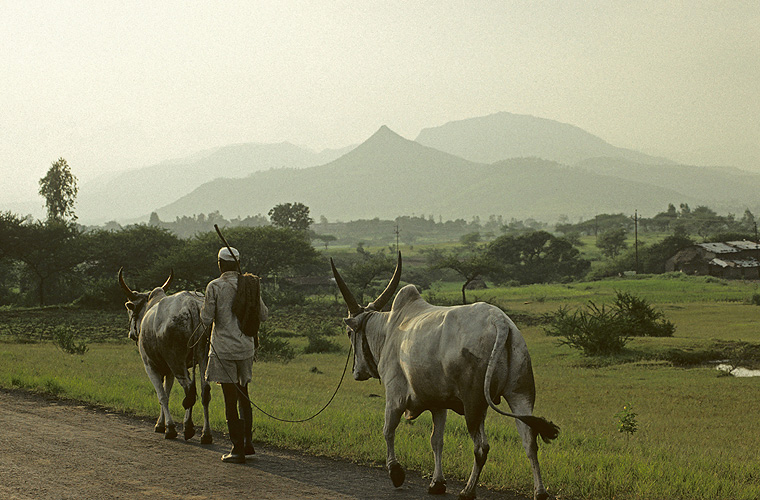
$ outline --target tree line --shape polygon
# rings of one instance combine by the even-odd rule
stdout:
[[[573,281],[589,276],[590,262],[579,252],[580,235],[596,235],[596,244],[609,260],[593,272],[594,277],[608,276],[635,269],[647,273],[663,272],[665,261],[679,250],[693,243],[690,234],[697,234],[704,240],[756,239],[756,221],[748,209],[741,218],[719,215],[707,207],[671,206],[651,219],[604,213],[584,222],[557,224],[553,231],[544,223],[532,220],[520,221],[491,216],[486,222],[479,219],[446,221],[429,216],[398,217],[393,221],[379,220],[342,222],[314,221],[303,203],[286,203],[275,206],[267,214],[226,221],[218,212],[178,218],[173,222],[162,222],[155,213],[147,224],[121,226],[112,222],[100,228],[79,226],[74,209],[78,182],[64,159],[60,158],[40,181],[40,194],[46,199],[47,219],[37,220],[8,212],[0,213],[0,305],[43,305],[73,302],[100,306],[118,304],[122,298],[114,276],[122,266],[129,283],[136,289],[150,289],[162,283],[173,269],[179,289],[200,290],[218,274],[215,257],[220,243],[212,228],[215,223],[224,228],[229,241],[241,250],[243,268],[275,283],[274,291],[286,288],[290,276],[329,276],[329,266],[316,247],[338,241],[355,241],[356,252],[344,259],[342,273],[360,295],[370,291],[393,268],[395,251],[389,239],[409,245],[430,241],[459,241],[459,245],[434,247],[424,250],[425,268],[406,268],[405,279],[426,288],[433,279],[457,277],[462,280],[462,300],[466,303],[466,289],[476,280],[487,279],[499,284],[520,284]],[[634,227],[639,232],[656,231],[673,233],[658,243],[630,248],[626,241]],[[374,253],[367,250],[362,236],[374,234],[387,247]]]

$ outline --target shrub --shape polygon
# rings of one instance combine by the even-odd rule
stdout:
[[[266,323],[262,323],[259,330],[259,352],[258,359],[262,361],[277,361],[286,363],[295,358],[295,350],[288,341],[276,337],[270,330]]]
[[[571,313],[566,307],[561,307],[554,316],[546,330],[548,335],[565,337],[558,343],[582,350],[584,354],[589,356],[613,354],[620,353],[631,338],[625,334],[617,314],[603,306],[599,307],[590,301],[586,309],[579,309]]]
[[[326,337],[333,336],[339,331],[334,325],[326,321],[322,321],[311,325],[305,332],[308,342],[307,346],[304,349],[304,353],[325,353],[340,352],[343,348]]]
[[[632,337],[672,337],[675,331],[675,325],[664,318],[664,314],[660,311],[655,311],[646,299],[640,298],[628,293],[617,291],[616,298],[613,306],[619,318],[623,323],[627,334]]]
[[[308,354],[313,353],[329,353],[342,351],[342,347],[334,342],[322,336],[309,336],[307,345],[304,349],[304,353]]]
[[[616,292],[616,298],[611,307],[607,308],[603,305],[599,307],[591,300],[585,309],[579,309],[571,313],[567,308],[561,307],[550,321],[546,331],[548,335],[565,337],[560,343],[579,349],[589,356],[621,353],[630,338],[640,336],[665,337],[674,335],[675,326],[665,319],[662,312],[654,310],[647,300],[622,292]]]
[[[77,342],[74,339],[77,332],[62,326],[57,326],[52,333],[54,344],[63,351],[69,354],[75,354],[82,355],[89,349],[85,341]]]

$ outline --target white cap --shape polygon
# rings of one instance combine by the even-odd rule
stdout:
[[[229,250],[226,246],[220,249],[218,253],[218,260],[230,261],[235,262],[233,261],[239,260],[239,251],[231,246]],[[230,253],[230,249],[232,250],[232,254]]]

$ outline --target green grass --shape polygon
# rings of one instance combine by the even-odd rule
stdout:
[[[616,289],[639,294],[664,311],[677,328],[674,338],[637,338],[629,342],[627,355],[617,359],[592,360],[546,336],[541,325],[518,324],[526,337],[533,361],[538,397],[535,414],[549,418],[562,427],[560,438],[550,445],[542,445],[539,453],[545,482],[551,493],[564,499],[760,499],[760,463],[756,459],[760,438],[756,425],[760,386],[756,380],[721,376],[710,366],[679,368],[664,360],[669,349],[706,349],[717,341],[759,342],[757,330],[760,309],[747,301],[757,290],[757,284],[698,278],[649,278],[483,290],[467,294],[497,303],[511,313],[539,316],[563,305],[582,305],[589,300],[612,300]],[[0,385],[48,392],[102,404],[139,415],[157,417],[158,403],[133,343],[90,343],[90,350],[82,356],[67,355],[49,342],[23,343],[8,339],[0,344]],[[255,411],[254,438],[274,445],[366,463],[384,463],[386,447],[382,436],[384,389],[377,381],[355,382],[349,373],[332,405],[314,420],[299,424],[280,423]],[[320,409],[332,393],[344,367],[346,353],[300,355],[288,364],[256,363],[250,396],[264,410],[286,419],[304,419]],[[493,488],[517,490],[528,495],[532,490],[531,472],[512,421],[490,412],[486,426],[492,449],[480,483]],[[433,467],[429,441],[432,424],[428,413],[413,422],[402,422],[397,433],[397,455],[404,466],[429,474]],[[473,462],[472,446],[462,417],[450,412],[445,441],[444,468],[448,477],[466,479]],[[628,439],[618,432],[615,414],[628,402],[637,410],[638,431]],[[225,428],[221,391],[215,385],[212,395],[211,422],[218,431]],[[292,327],[295,336],[307,320],[294,316],[279,321],[278,328]],[[170,402],[175,419],[182,420],[181,392],[175,389]],[[439,286],[437,293],[458,298],[458,284]],[[127,329],[121,312],[112,318],[121,330]],[[303,337],[287,338],[301,350],[306,343]],[[345,334],[329,338],[347,348]],[[27,310],[26,321],[36,314]],[[0,310],[0,322],[8,320]],[[200,404],[195,419],[198,424]]]

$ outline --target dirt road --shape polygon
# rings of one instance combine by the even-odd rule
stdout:
[[[226,436],[216,433],[214,445],[201,445],[197,437],[187,442],[182,439],[167,440],[152,431],[153,422],[116,413],[82,403],[0,389],[0,499],[173,499],[192,500],[215,499],[266,499],[277,500],[318,499],[333,500],[356,499],[390,499],[397,500],[455,498],[463,485],[449,480],[449,494],[436,497],[427,494],[427,481],[416,473],[407,471],[407,480],[402,488],[394,489],[384,469],[257,446],[257,456],[244,465],[224,464],[219,458],[230,446]],[[479,498],[495,500],[527,500],[523,497],[478,488]]]

